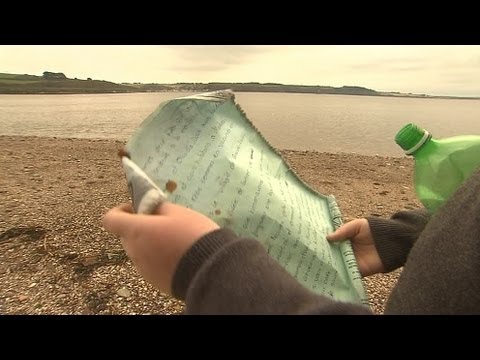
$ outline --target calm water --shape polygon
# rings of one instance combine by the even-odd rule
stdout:
[[[464,134],[480,134],[480,100],[448,100],[329,95],[260,93],[236,93],[236,100],[261,132],[276,148],[303,150],[314,150],[330,152],[352,152],[369,155],[374,154],[402,156],[402,152],[393,140],[396,133],[405,123],[414,122],[426,128],[436,137],[443,137]],[[137,93],[131,94],[57,95],[0,95],[0,135],[27,135],[63,137],[128,139],[141,122],[163,101],[177,97],[190,95],[186,93]]]

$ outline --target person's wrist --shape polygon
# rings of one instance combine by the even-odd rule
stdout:
[[[220,249],[236,239],[236,235],[231,230],[224,228],[218,228],[204,235],[189,248],[179,260],[174,272],[173,275],[171,287],[171,292],[173,296],[181,300],[184,300],[188,289],[192,280],[205,263],[207,261],[213,257]]]

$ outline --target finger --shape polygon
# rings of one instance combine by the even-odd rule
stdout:
[[[146,226],[162,224],[171,214],[170,206],[178,207],[178,205],[168,205],[165,203],[160,205],[157,209],[155,214],[147,215],[149,214],[137,214],[130,203],[125,203],[113,208],[106,213],[103,219],[103,225],[105,229],[122,238],[128,238],[138,230],[138,228],[145,228]]]
[[[132,228],[132,226],[135,221],[135,216],[133,212],[132,206],[129,204],[123,204],[111,209],[104,215],[103,220],[103,225],[106,230],[120,236],[125,236],[128,230]]]
[[[361,222],[357,219],[356,219],[342,225],[334,232],[330,234],[327,235],[327,240],[333,242],[338,241],[342,241],[353,237],[358,234],[360,227]]]
[[[159,205],[155,211],[155,214],[160,215],[169,215],[172,211],[176,206],[178,206],[168,201],[164,201]]]
[[[167,201],[163,201],[157,208],[155,213],[159,215],[172,217],[183,216],[187,213],[189,214],[192,210],[181,205],[175,204],[171,202]]]
[[[116,207],[118,208],[118,209],[123,211],[126,212],[134,214],[134,210],[131,203],[123,203]]]

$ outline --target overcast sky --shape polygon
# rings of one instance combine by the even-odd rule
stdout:
[[[361,86],[380,91],[396,91],[437,95],[480,96],[480,46],[379,46],[345,46],[243,46],[237,45],[219,46],[65,46],[0,46],[0,72],[40,75],[45,71],[62,72],[69,78],[88,78],[118,82],[166,83],[187,82],[272,82],[286,84],[338,86],[349,85]]]

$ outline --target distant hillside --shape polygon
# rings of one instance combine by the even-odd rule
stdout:
[[[69,79],[62,73],[57,73],[45,72],[43,76],[25,75],[0,73],[0,93],[7,94],[24,94],[47,93],[103,93],[126,92],[135,92],[139,90],[134,87],[122,85],[101,80],[90,80]]]
[[[217,82],[207,83],[143,84],[138,83],[132,84],[118,84],[106,81],[89,79],[85,80],[67,78],[63,73],[44,72],[42,76],[0,73],[0,93],[9,94],[61,93],[105,93],[130,92],[182,91],[197,92],[230,89],[236,92],[280,92],[326,94],[374,95],[380,95],[376,91],[362,87],[352,86],[346,86],[339,88],[324,86],[287,85],[272,83],[267,83],[263,84],[254,82],[246,83],[221,83]]]
[[[223,83],[214,82],[206,84],[196,83],[178,83],[170,86],[177,90],[188,91],[212,91],[224,89],[230,89],[236,92],[272,92],[295,93],[331,94],[367,95],[374,96],[379,95],[378,91],[356,86],[345,86],[338,88],[327,86],[286,85],[271,83],[265,83],[263,84],[255,82],[247,83]]]
[[[242,83],[225,83],[217,82],[205,83],[147,84],[136,83],[132,84],[128,83],[119,84],[101,80],[93,80],[89,78],[85,80],[67,78],[65,74],[45,71],[42,76],[0,73],[0,94],[38,94],[42,93],[53,94],[109,93],[146,92],[180,91],[189,92],[203,92],[228,89],[238,92],[263,92],[296,93],[326,94],[349,95],[379,96],[400,97],[430,98],[479,99],[470,97],[432,96],[424,94],[417,94],[393,92],[378,92],[374,90],[358,86],[344,86],[340,87],[296,85],[286,85],[275,83],[260,83],[256,82]]]

